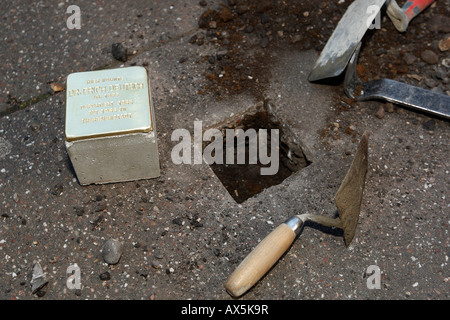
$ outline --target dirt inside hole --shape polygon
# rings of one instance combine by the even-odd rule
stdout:
[[[214,138],[204,143],[203,148],[204,154],[209,153],[222,159],[222,163],[215,162],[210,165],[213,171],[236,202],[241,203],[270,187],[279,184],[294,173],[308,166],[311,162],[307,158],[299,145],[293,137],[292,132],[278,121],[275,116],[262,107],[251,112],[234,118],[216,128],[220,130],[223,140],[217,144],[221,148],[211,148]],[[261,156],[270,158],[270,163],[261,163]],[[274,174],[262,174],[262,168],[270,169]],[[227,159],[227,153],[231,149],[233,160]],[[267,137],[262,136],[262,144],[259,137],[267,131]],[[216,154],[218,149],[222,154]],[[237,164],[240,156],[241,162]],[[268,145],[263,145],[265,140]],[[276,143],[272,147],[272,141]]]

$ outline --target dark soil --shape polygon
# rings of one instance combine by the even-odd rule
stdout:
[[[320,51],[324,46],[340,16],[345,12],[346,7],[333,2],[281,1],[267,1],[246,0],[242,1],[230,1],[217,8],[207,8],[199,18],[199,27],[205,30],[204,34],[194,36],[193,42],[203,45],[205,41],[217,46],[217,55],[207,57],[211,65],[205,73],[206,85],[205,90],[216,93],[218,97],[229,94],[237,94],[245,92],[262,97],[265,88],[270,78],[269,67],[272,59],[271,50],[278,47],[289,47],[296,50],[316,49]]]
[[[210,66],[204,73],[206,84],[204,90],[216,93],[217,97],[245,92],[261,97],[270,78],[269,67],[273,58],[271,52],[277,48],[296,50],[315,49],[320,53],[348,6],[347,2],[339,4],[338,1],[306,1],[300,0],[282,1],[230,0],[217,7],[206,9],[199,18],[199,27],[205,31],[194,36],[191,42],[201,45],[209,43],[217,47],[216,55],[207,56]],[[448,51],[442,53],[438,46],[440,40],[448,39],[450,14],[449,1],[439,1],[424,11],[410,23],[407,32],[403,33],[398,32],[383,10],[380,29],[368,30],[364,38],[359,63],[360,78],[364,80],[382,78],[396,79],[419,86],[445,93],[449,91],[450,69],[438,63],[449,56]],[[431,50],[438,59],[436,63],[425,62],[422,57],[425,50]]]
[[[250,155],[249,146],[249,138],[245,138],[245,149],[239,149],[237,137],[234,140],[234,164],[227,163],[226,158],[226,145],[224,139],[223,152],[223,160],[222,164],[215,163],[210,165],[213,171],[227,190],[237,203],[241,203],[261,192],[265,189],[279,184],[292,174],[308,166],[310,163],[299,146],[292,142],[292,135],[286,127],[281,125],[274,115],[270,114],[265,108],[259,108],[256,112],[243,115],[238,117],[236,121],[227,124],[220,128],[223,138],[227,135],[226,130],[231,129],[240,129],[247,133],[249,129],[254,129],[259,140],[258,132],[260,128],[267,130],[267,150],[261,151],[258,147],[257,164],[251,164],[249,160]],[[272,129],[279,129],[280,145],[278,149],[278,158],[274,159],[271,154],[271,139]],[[261,175],[261,168],[273,166],[275,161],[278,161],[278,169],[276,174],[272,175]],[[260,154],[261,152],[270,157],[272,163],[266,164],[262,164],[260,160]],[[245,151],[245,160],[244,164],[238,164],[238,150]]]

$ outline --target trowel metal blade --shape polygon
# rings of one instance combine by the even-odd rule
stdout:
[[[450,96],[404,83],[389,79],[379,79],[362,83],[362,87],[361,94],[358,98],[359,101],[374,100],[380,99],[408,107],[442,117],[450,120]]]
[[[387,0],[355,0],[348,8],[342,17],[333,33],[321,53],[308,78],[309,81],[315,81],[340,75],[346,67],[358,44],[371,25],[373,20]]]
[[[389,79],[379,79],[366,82],[361,82],[357,75],[356,68],[359,53],[361,46],[361,42],[357,47],[347,66],[344,82],[344,91],[346,95],[352,99],[358,99],[358,101],[377,100],[384,100],[410,108],[425,112],[445,118],[450,120],[450,96],[404,83]]]
[[[365,179],[368,167],[368,142],[369,132],[365,131],[361,139],[357,151],[350,168],[348,171],[335,196],[335,200],[344,233],[345,243],[348,247],[353,239],[359,218],[360,210],[365,183]]]

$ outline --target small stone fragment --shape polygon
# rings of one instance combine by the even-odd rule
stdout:
[[[40,123],[34,122],[32,124],[31,122],[30,128],[33,132],[37,132],[39,131],[41,126]]]
[[[155,250],[154,255],[156,259],[163,259],[164,257],[164,256],[160,251],[156,251]]]
[[[40,264],[36,262],[33,266],[32,278],[31,281],[32,293],[34,294],[36,293],[45,286],[48,282],[46,279],[45,275]]]
[[[110,239],[105,242],[105,243],[102,250],[103,254],[103,258],[105,262],[111,265],[117,264],[119,261],[122,255],[123,251],[123,244],[119,241],[115,239]]]
[[[53,83],[51,83],[50,86],[51,88],[55,93],[58,92],[65,90],[65,86],[59,83],[55,82]]]
[[[394,104],[390,102],[387,102],[385,106],[385,111],[387,111],[389,113],[393,113],[394,111]]]
[[[174,269],[171,267],[166,269],[166,274],[170,274],[174,273]]]
[[[75,212],[77,216],[83,216],[83,215],[85,212],[85,208],[83,207],[75,207],[74,210],[75,208]]]
[[[217,27],[217,22],[215,21],[211,21],[209,24],[209,29],[216,29]]]
[[[299,34],[296,35],[291,38],[291,43],[294,44],[302,40],[302,36]]]
[[[416,56],[412,54],[407,52],[407,54],[406,52],[403,58],[406,64],[410,65],[413,64],[416,60]]]
[[[105,272],[101,274],[100,274],[99,278],[103,281],[109,281],[111,278],[111,276],[109,272],[107,271]]]
[[[183,220],[180,218],[176,218],[172,220],[173,223],[177,225],[182,226],[183,224]]]
[[[241,15],[249,11],[250,9],[250,7],[245,5],[238,5],[237,8],[237,12],[240,16]]]
[[[126,62],[128,57],[127,50],[121,43],[116,43],[112,45],[112,54],[115,59],[124,62]]]
[[[384,108],[381,104],[380,107],[379,105],[376,113],[377,114],[375,114],[377,118],[382,119],[383,119],[385,115]]]
[[[191,222],[191,225],[196,228],[204,227],[203,226],[203,224],[197,220],[195,220]]]
[[[437,64],[439,60],[438,56],[432,51],[428,49],[422,52],[421,55],[422,60],[431,65]]]
[[[211,21],[216,21],[220,18],[219,15],[219,13],[215,10],[211,10],[209,9],[202,13],[202,14],[199,19],[198,24],[199,27],[203,29],[208,28]]]
[[[450,37],[445,38],[447,39],[443,39],[439,41],[439,47],[440,51],[444,52],[449,50],[450,48]]]
[[[227,22],[233,19],[233,15],[229,8],[225,8],[227,7],[222,7],[219,14],[222,21]]]
[[[45,291],[41,291],[41,290],[37,292],[36,295],[40,298],[41,298],[47,293]]]
[[[417,81],[421,81],[422,79],[422,77],[416,74],[408,74],[407,77],[413,79]]]

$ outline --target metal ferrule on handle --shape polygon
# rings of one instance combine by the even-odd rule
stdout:
[[[305,222],[304,218],[303,220],[300,216],[294,216],[285,221],[284,223],[290,227],[297,237],[300,234],[303,228]]]

